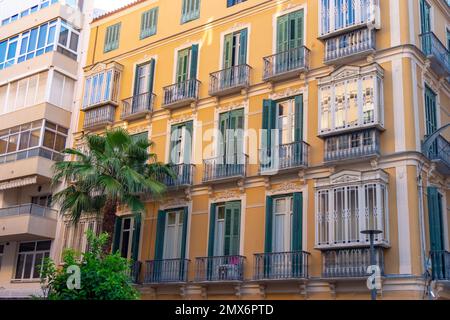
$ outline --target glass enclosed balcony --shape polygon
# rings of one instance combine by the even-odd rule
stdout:
[[[214,96],[222,96],[239,92],[243,89],[247,88],[250,84],[250,73],[251,67],[246,64],[239,65],[224,69],[210,74],[210,82],[209,95]]]
[[[450,52],[446,47],[437,37],[433,32],[429,32],[420,35],[422,47],[422,51],[429,60],[430,60],[432,69],[440,76],[446,77],[450,77]]]
[[[378,156],[380,155],[380,147],[379,138],[380,134],[377,128],[349,133],[343,134],[338,136],[326,137],[325,139],[324,162],[330,162],[355,159],[359,159],[367,157]]]
[[[241,256],[234,255],[230,256],[220,256],[204,257],[200,257],[196,259],[196,281],[199,282],[216,282],[239,281],[243,281],[244,275],[244,265],[245,257]]]
[[[264,62],[264,71],[263,80],[268,81],[278,81],[295,77],[299,75],[303,72],[307,72],[309,68],[309,64],[310,50],[304,46],[300,46],[302,47],[295,48],[266,57],[263,58]]]

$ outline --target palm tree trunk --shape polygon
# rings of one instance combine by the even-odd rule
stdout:
[[[112,249],[112,245],[113,241],[115,224],[116,218],[117,204],[111,201],[107,201],[105,204],[103,211],[103,217],[102,232],[104,232],[108,233],[109,237],[106,243],[105,242],[104,251],[106,253],[110,253]]]

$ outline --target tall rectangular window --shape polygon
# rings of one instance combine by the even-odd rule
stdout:
[[[117,23],[117,24],[107,27],[106,31],[104,47],[104,53],[109,52],[118,48],[119,46],[120,35],[121,23]]]
[[[288,51],[297,48],[301,47],[304,43],[304,10],[300,10],[278,17],[277,22],[277,52],[279,53]]]
[[[153,35],[156,34],[157,29],[158,13],[158,7],[151,9],[143,13],[141,17],[141,23],[140,38],[143,39]]]
[[[51,241],[39,241],[35,242],[26,242],[20,243],[18,255],[15,275],[14,279],[19,280],[26,280],[39,279],[41,275],[42,269],[42,264],[44,259],[49,257],[50,253]]]
[[[182,24],[199,18],[200,14],[200,0],[183,0],[182,3],[182,7],[181,22]]]

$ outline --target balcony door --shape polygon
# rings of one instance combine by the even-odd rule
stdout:
[[[166,219],[164,237],[164,243],[163,258],[164,260],[173,259],[181,259],[182,255],[183,244],[184,216],[184,209],[179,210],[168,210],[166,213]]]
[[[213,232],[214,236],[213,242],[209,244],[213,247],[213,256],[228,256],[239,255],[240,243],[240,228],[241,206],[241,201],[234,201],[216,205],[214,214],[210,215],[214,222],[214,228],[209,232]]]
[[[300,275],[302,268],[302,228],[303,206],[303,197],[302,193],[287,194],[289,195],[271,196],[266,197],[266,223],[265,251],[267,258],[264,266],[266,277],[273,278],[283,278]]]
[[[137,66],[135,73],[135,81],[134,86],[132,110],[133,112],[145,110],[149,107],[151,96],[153,89],[153,79],[155,62],[153,58],[152,60],[146,63]]]
[[[134,261],[138,261],[139,244],[140,238],[141,219],[140,214],[135,214],[137,215],[122,217],[116,217],[115,227],[113,241],[113,245],[112,252],[119,252],[122,257]]]
[[[181,98],[185,97],[190,93],[194,93],[189,90],[194,90],[196,84],[191,84],[187,83],[188,80],[197,78],[198,52],[198,45],[192,45],[191,47],[178,51],[176,71],[176,83],[178,84],[177,89],[176,95]]]
[[[233,68],[247,63],[247,44],[248,32],[247,28],[242,30],[228,34],[224,38],[223,66],[224,71],[220,80],[220,84],[222,88],[232,86],[236,82],[241,82],[238,80],[244,80],[246,70],[242,68]]]
[[[163,210],[158,210],[156,240],[155,245],[154,268],[152,278],[157,281],[177,281],[185,279],[186,266],[184,261],[186,254],[186,246],[188,219],[188,207],[183,208]]]
[[[438,129],[437,118],[437,105],[436,101],[437,95],[427,86],[425,86],[425,110],[426,132],[426,136],[430,136]],[[437,140],[432,145],[430,149],[431,155],[436,155],[438,151]]]
[[[183,164],[189,164],[191,161],[192,144],[193,122],[189,121],[181,124],[173,125],[171,129],[171,135],[170,158],[168,162],[176,165]]]
[[[430,240],[430,245],[433,275],[435,279],[440,279],[450,272],[444,268],[446,268],[444,251],[445,249],[444,231],[443,210],[443,197],[436,187],[427,187],[428,211]]]
[[[244,109],[237,109],[239,110],[234,110],[220,114],[219,121],[219,128],[221,137],[219,137],[218,154],[219,158],[218,163],[223,163],[226,167],[216,166],[220,170],[224,169],[229,170],[236,170],[235,166],[244,165],[245,163],[243,144],[244,122]]]
[[[432,31],[431,28],[431,7],[429,3],[425,0],[420,0],[420,10],[421,34],[426,34]],[[431,50],[431,45],[432,38],[429,36],[423,36],[422,39],[422,50],[425,54],[429,54]]]

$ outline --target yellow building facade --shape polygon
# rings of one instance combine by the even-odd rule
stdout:
[[[449,132],[442,128],[449,123],[450,101],[450,64],[448,47],[450,43],[450,6],[444,1],[361,0],[357,1],[311,0],[250,0],[244,1],[142,0],[97,18],[92,23],[85,77],[84,97],[76,140],[81,144],[83,134],[119,127],[152,140],[159,160],[173,165],[178,178],[163,180],[169,186],[166,198],[148,202],[140,220],[125,209],[118,214],[113,247],[135,262],[135,279],[144,299],[366,299],[370,297],[367,267],[374,264],[379,299],[409,299],[448,298],[450,285],[449,228]],[[363,230],[380,230],[374,237],[374,261],[370,260],[369,239]]]

